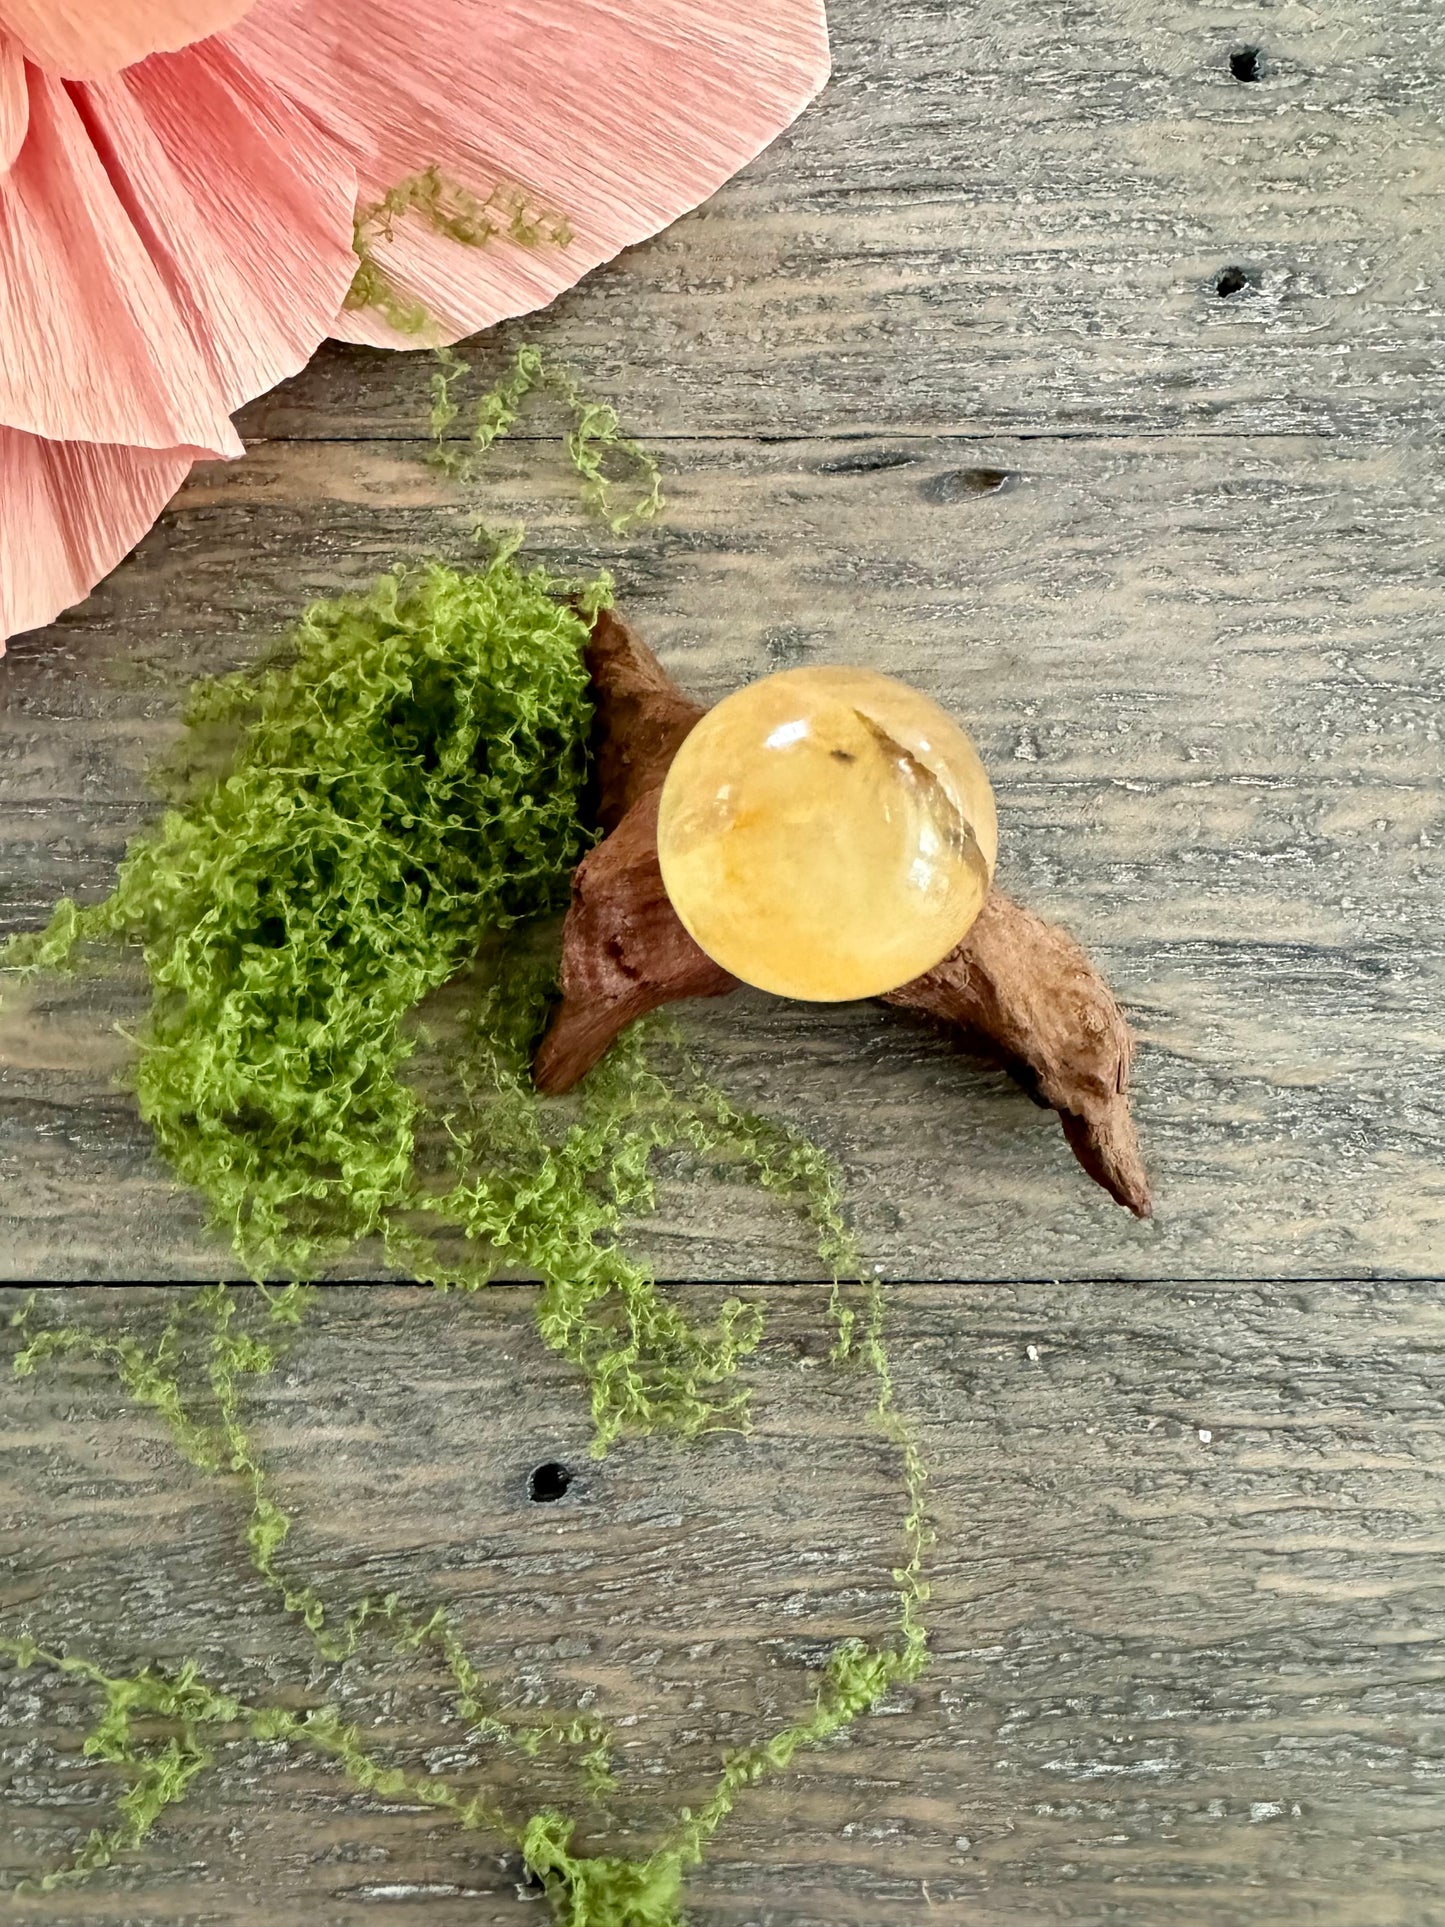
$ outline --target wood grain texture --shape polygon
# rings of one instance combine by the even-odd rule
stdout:
[[[546,336],[655,434],[935,430],[1248,434],[1303,431],[1430,438],[1442,424],[1445,177],[1438,8],[1429,0],[1358,0],[1349,7],[1276,0],[836,0],[830,7],[836,75],[819,104],[709,207],[566,295],[548,315]],[[334,353],[247,417],[256,434],[409,434],[425,401],[426,372]],[[1245,45],[1260,49],[1259,81],[1236,82],[1228,56]],[[1218,277],[1233,267],[1247,285],[1221,298]],[[530,321],[506,331],[512,341],[536,332]]]
[[[921,1682],[739,1810],[692,1890],[696,1927],[1255,1927],[1434,1927],[1445,1868],[1441,1424],[1445,1327],[1437,1281],[1432,1284],[899,1288],[889,1291],[900,1390],[934,1469],[934,1661]],[[587,1704],[618,1726],[623,1790],[588,1823],[594,1842],[639,1847],[671,1806],[704,1788],[718,1749],[785,1720],[838,1636],[884,1625],[898,1498],[891,1454],[859,1422],[862,1386],[828,1367],[821,1292],[768,1289],[770,1332],[754,1373],[757,1431],[684,1449],[635,1442],[591,1463],[578,1386],[534,1336],[529,1291],[447,1300],[415,1287],[328,1292],[283,1370],[248,1401],[255,1430],[299,1519],[291,1556],[337,1598],[395,1587],[416,1604],[448,1603],[486,1673],[526,1706]],[[238,1496],[189,1472],[102,1373],[70,1366],[5,1389],[3,1624],[36,1626],[113,1666],[199,1654],[210,1674],[253,1697],[332,1695],[402,1758],[486,1783],[494,1760],[456,1725],[429,1664],[366,1653],[333,1686],[245,1569]],[[516,1899],[516,1861],[420,1812],[346,1794],[324,1764],[235,1743],[130,1867],[79,1893],[0,1904],[13,1927],[110,1927],[141,1920],[255,1927],[313,1917],[332,1927],[503,1927],[540,1918]],[[35,1672],[0,1682],[4,1873],[56,1863],[105,1812],[109,1773],[76,1758],[87,1696]],[[167,1294],[89,1290],[50,1309],[156,1329]],[[555,1506],[528,1502],[528,1471],[557,1460],[579,1476]]]
[[[467,502],[422,466],[427,364],[338,349],[246,415],[246,464],[200,474],[139,553],[87,604],[0,667],[0,929],[34,927],[63,890],[98,896],[151,807],[142,784],[193,675],[245,662],[303,603],[421,553],[466,556],[472,515],[526,515],[538,558],[564,570],[613,565],[622,605],[684,686],[709,703],[745,678],[806,661],[862,661],[918,682],[968,720],[1000,791],[1005,889],[1078,933],[1120,991],[1144,1040],[1135,1079],[1158,1216],[1138,1227],[1078,1175],[1051,1119],[899,1013],[736,999],[688,1020],[707,1064],[738,1096],[802,1124],[840,1156],[868,1251],[893,1281],[889,1293],[900,1385],[937,1472],[935,1665],[923,1682],[739,1814],[693,1894],[701,1927],[1443,1927],[1441,1303],[1445,1250],[1444,560],[1441,35],[1430,0],[1366,0],[1348,10],[1254,0],[835,1],[836,80],[816,110],[708,208],[477,352],[480,373],[523,338],[557,349],[666,456],[673,509],[658,535],[620,545],[584,526],[554,449],[502,448]],[[703,1786],[717,1747],[784,1718],[838,1634],[882,1622],[897,1488],[850,1385],[825,1368],[816,1293],[772,1286],[754,1439],[626,1448],[591,1466],[577,1386],[532,1336],[530,1294],[504,1289],[464,1306],[381,1285],[334,1293],[255,1415],[300,1519],[297,1555],[342,1593],[370,1585],[453,1602],[485,1667],[530,1704],[582,1695],[625,1726],[625,1784],[596,1837],[638,1846],[668,1800]],[[318,1691],[320,1675],[243,1568],[236,1501],[199,1482],[91,1370],[0,1386],[0,1624],[35,1624],[114,1664],[196,1652],[246,1691]],[[514,1862],[417,1814],[344,1794],[327,1768],[235,1746],[135,1867],[83,1893],[21,1902],[0,1882],[3,1926],[499,1926],[525,1919]],[[114,1081],[145,1000],[135,975],[32,989],[0,1011],[0,1278],[161,1280],[228,1271]],[[31,1677],[0,1689],[0,1873],[55,1861],[105,1811],[106,1774],[78,1759],[84,1696]],[[797,1228],[750,1191],[675,1167],[637,1246],[670,1278],[807,1278],[814,1264]],[[427,1668],[371,1659],[349,1670],[343,1702],[418,1762],[480,1770]],[[162,1293],[72,1292],[84,1317],[161,1319]],[[555,1509],[527,1502],[528,1469],[559,1458],[581,1474]],[[1229,54],[1258,47],[1260,80],[1235,81]]]
[[[485,493],[460,503],[421,464],[421,447],[273,445],[204,478],[83,619],[17,648],[0,684],[0,912],[12,927],[36,924],[59,891],[103,892],[126,837],[149,818],[140,771],[171,740],[180,693],[192,675],[247,659],[308,595],[361,584],[386,562],[428,550],[465,555],[473,514],[526,513],[540,557],[561,569],[611,561],[622,605],[683,686],[709,702],[746,677],[802,661],[861,660],[919,683],[968,720],[997,784],[1002,818],[1001,888],[1078,934],[1120,993],[1144,1040],[1135,1075],[1139,1124],[1157,1185],[1157,1221],[1143,1228],[1088,1192],[1050,1122],[998,1074],[977,1069],[901,1014],[738,1000],[690,1014],[689,1026],[727,1086],[815,1131],[845,1162],[869,1254],[893,1276],[1260,1276],[1435,1271],[1445,1248],[1445,952],[1440,728],[1445,709],[1445,465],[1437,451],[1300,440],[953,442],[892,436],[871,442],[686,443],[671,452],[671,515],[660,534],[617,545],[582,528],[555,450],[500,450]],[[125,1055],[112,1025],[139,1015],[139,985],[43,986],[0,1018],[3,1250],[10,1277],[177,1277],[226,1267],[148,1152],[146,1134],[112,1080]],[[809,1251],[776,1212],[749,1192],[707,1182],[675,1189],[641,1240],[667,1276],[808,1275]]]

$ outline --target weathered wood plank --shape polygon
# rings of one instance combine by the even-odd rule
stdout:
[[[920,1685],[741,1808],[693,1890],[697,1927],[1047,1927],[1435,1926],[1445,1868],[1440,1671],[1444,1322],[1436,1284],[909,1287],[890,1291],[900,1389],[935,1470],[934,1664]],[[619,1726],[623,1789],[590,1824],[595,1843],[638,1848],[674,1803],[698,1795],[720,1746],[756,1735],[807,1701],[810,1672],[840,1635],[885,1624],[897,1496],[889,1453],[859,1422],[862,1386],[825,1367],[821,1294],[771,1289],[752,1439],[717,1436],[688,1451],[643,1441],[592,1464],[577,1384],[536,1339],[526,1290],[448,1301],[414,1288],[328,1293],[287,1365],[250,1399],[254,1427],[300,1520],[290,1555],[337,1599],[395,1587],[418,1605],[449,1604],[485,1672],[528,1706],[588,1704]],[[193,1475],[102,1374],[67,1366],[4,1387],[0,1624],[35,1629],[117,1667],[193,1654],[236,1691],[322,1697],[328,1678],[245,1569],[239,1496]],[[538,1917],[516,1902],[516,1862],[418,1812],[344,1794],[328,1767],[237,1743],[130,1868],[78,1893],[0,1902],[13,1927],[102,1927],[127,1921],[394,1923],[494,1927]],[[76,1757],[87,1696],[41,1676],[0,1677],[0,1867],[8,1875],[57,1862],[105,1813],[110,1775]],[[340,1702],[412,1762],[488,1783],[493,1757],[459,1729],[428,1663],[369,1653],[345,1669]],[[89,1320],[159,1326],[164,1294],[86,1291],[49,1302]],[[528,1471],[556,1459],[580,1475],[557,1505],[528,1502]]]
[[[1137,0],[888,0],[833,0],[836,78],[821,100],[781,142],[699,213],[589,280],[549,312],[544,335],[649,434],[943,430],[1388,433],[1423,440],[1440,430],[1445,393],[1439,344],[1445,297],[1445,143],[1441,142],[1439,13],[1429,0],[1362,0],[1348,8],[1217,0],[1205,5],[1144,6]],[[426,363],[334,353],[247,416],[250,434],[410,436],[425,411]],[[1246,44],[1262,50],[1258,81],[1236,81],[1228,57]],[[1249,277],[1240,292],[1221,298],[1217,278],[1232,267]],[[538,332],[526,321],[504,333],[513,342]]]
[[[549,454],[501,451],[481,506],[526,511],[539,555],[562,569],[614,561],[624,602],[682,680],[704,697],[795,661],[863,659],[927,686],[970,719],[999,784],[1010,888],[1075,927],[1120,984],[1144,1033],[1139,1109],[1159,1178],[1159,1220],[1140,1229],[1088,1191],[1047,1117],[895,1015],[738,1001],[692,1020],[708,1062],[737,1093],[804,1124],[843,1158],[870,1253],[891,1275],[1003,1282],[891,1288],[900,1383],[937,1473],[935,1666],[922,1685],[739,1814],[694,1890],[697,1927],[1256,1927],[1440,1927],[1445,1858],[1439,1689],[1445,1029],[1440,733],[1445,584],[1439,23],[1428,0],[1367,0],[1343,14],[1296,4],[834,0],[838,78],[816,110],[708,208],[481,350],[541,337],[669,454],[676,507],[662,535],[621,547],[584,530]],[[529,1703],[590,1701],[622,1726],[624,1785],[595,1838],[635,1848],[728,1744],[786,1718],[834,1638],[883,1623],[897,1489],[853,1387],[822,1367],[817,1294],[773,1289],[753,1439],[627,1447],[591,1466],[576,1383],[536,1342],[525,1291],[462,1305],[393,1288],[329,1294],[293,1362],[255,1401],[260,1432],[301,1517],[295,1553],[340,1594],[369,1586],[452,1603],[484,1668]],[[428,363],[336,351],[247,413],[247,464],[199,477],[138,556],[79,613],[16,646],[0,674],[0,929],[34,925],[61,889],[97,895],[149,809],[140,780],[194,674],[247,660],[306,596],[350,586],[422,548],[465,554],[467,513],[418,464]],[[137,1921],[504,1926],[520,1918],[515,1861],[411,1813],[343,1794],[328,1768],[236,1745],[135,1866],[80,1894],[17,1900],[4,1877],[63,1856],[106,1811],[107,1774],[78,1758],[84,1695],[0,1676],[0,1921],[30,1927]],[[197,1652],[219,1677],[255,1693],[320,1689],[321,1674],[244,1569],[237,1501],[200,1482],[92,1370],[0,1388],[0,1626],[33,1625],[118,1665]],[[0,1014],[0,1277],[177,1278],[227,1270],[113,1080],[144,999],[134,977],[34,991]],[[808,1276],[813,1263],[795,1228],[750,1192],[679,1173],[638,1244],[672,1277]],[[372,1659],[348,1669],[342,1700],[419,1763],[489,1773],[423,1664]],[[160,1318],[159,1293],[71,1293],[81,1316]],[[554,1509],[527,1502],[527,1470],[558,1458],[582,1474]],[[1241,46],[1262,50],[1258,82],[1229,72]]]
[[[494,483],[462,505],[404,447],[272,446],[194,483],[164,527],[77,618],[16,647],[0,682],[0,912],[7,927],[34,926],[61,889],[100,894],[126,838],[147,819],[141,767],[171,739],[180,692],[193,674],[246,660],[309,594],[355,585],[408,553],[466,554],[472,514],[526,513],[539,557],[564,570],[612,561],[625,607],[684,684],[709,700],[749,676],[801,661],[859,659],[923,684],[968,720],[999,785],[1007,887],[1075,928],[1123,989],[1146,1039],[1138,1075],[1142,1125],[1159,1180],[1159,1219],[1140,1228],[1087,1189],[1047,1117],[894,1013],[790,1007],[750,998],[696,1012],[693,1030],[729,1087],[809,1126],[845,1160],[870,1253],[894,1276],[1238,1276],[1437,1270],[1445,1244],[1442,1120],[1442,632],[1445,628],[1445,467],[1436,451],[1294,441],[940,442],[896,436],[860,443],[687,443],[671,451],[673,508],[662,532],[620,545],[583,526],[553,450],[497,450]],[[0,1018],[5,1178],[0,1266],[8,1277],[176,1277],[224,1265],[147,1154],[146,1135],[110,1082],[124,1055],[109,1026],[138,1014],[137,990],[54,988]],[[644,1242],[669,1276],[806,1275],[812,1261],[794,1233],[748,1192],[674,1189]]]

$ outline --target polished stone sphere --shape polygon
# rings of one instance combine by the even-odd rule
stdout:
[[[784,997],[820,1001],[861,999],[893,990],[935,966],[961,941],[985,902],[997,856],[997,820],[990,783],[970,738],[936,703],[899,681],[856,667],[810,667],[783,672],[747,686],[712,708],[685,739],[668,773],[660,802],[658,845],[664,885],[683,925],[712,960],[747,984]]]

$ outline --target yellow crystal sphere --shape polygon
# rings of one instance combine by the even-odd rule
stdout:
[[[829,1001],[874,997],[901,986],[939,963],[963,938],[984,904],[997,858],[997,819],[992,791],[980,757],[964,731],[930,699],[896,680],[859,668],[817,667],[785,671],[741,689],[710,710],[685,739],[668,773],[660,803],[658,846],[663,880],[673,906],[692,937],[715,962],[747,984],[787,998]]]

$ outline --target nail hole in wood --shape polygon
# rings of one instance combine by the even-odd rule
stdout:
[[[1236,80],[1243,83],[1251,83],[1259,81],[1262,77],[1261,58],[1260,50],[1256,47],[1243,47],[1232,52],[1229,59],[1231,73]]]
[[[574,1475],[569,1468],[559,1462],[552,1461],[541,1464],[532,1470],[528,1480],[528,1496],[534,1503],[554,1503],[564,1496],[573,1482]]]
[[[1246,270],[1237,266],[1230,266],[1221,271],[1215,282],[1215,292],[1221,298],[1227,299],[1233,297],[1255,285],[1253,276]]]

